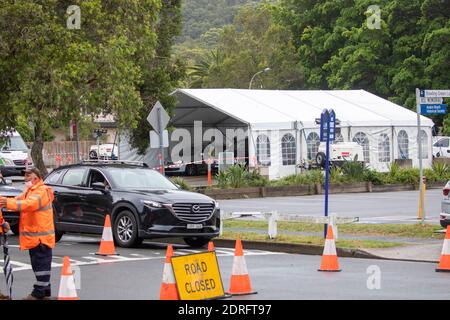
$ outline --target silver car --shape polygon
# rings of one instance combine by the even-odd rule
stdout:
[[[443,189],[443,198],[441,204],[440,222],[441,226],[445,228],[449,225],[450,225],[450,182],[449,180]]]

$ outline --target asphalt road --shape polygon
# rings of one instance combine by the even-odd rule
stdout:
[[[343,271],[339,273],[324,273],[316,271],[320,264],[321,257],[292,254],[276,253],[254,250],[244,250],[245,257],[253,288],[258,294],[230,298],[241,300],[265,299],[270,300],[331,299],[450,299],[448,284],[450,280],[450,273],[436,273],[434,263],[422,263],[346,258],[339,258],[340,265]],[[53,295],[57,295],[63,255],[69,255],[75,270],[81,278],[78,294],[81,299],[103,299],[158,300],[164,262],[165,248],[163,244],[145,242],[140,248],[132,249],[116,248],[121,256],[111,257],[99,257],[92,254],[97,251],[99,243],[98,238],[71,236],[65,236],[54,251],[54,265],[52,271],[52,285]],[[16,246],[18,238],[12,237],[11,257],[14,269],[14,299],[20,299],[30,292],[34,279],[27,252],[20,252]],[[233,249],[216,248],[223,284],[226,291],[229,287],[233,258]],[[369,265],[380,269],[380,289],[368,289],[367,283],[370,276],[367,272]],[[199,252],[190,250],[185,246],[175,246],[175,255]],[[3,293],[6,285],[0,279],[0,287]]]
[[[339,216],[352,217],[360,217],[360,221],[366,223],[417,223],[419,191],[405,191],[403,192],[369,193],[331,194],[329,197],[329,213],[335,213]],[[310,216],[324,216],[324,195],[314,195],[312,196],[278,197],[247,199],[221,200],[219,202],[221,208],[227,212],[256,211],[278,211],[279,213],[296,214]],[[438,223],[441,206],[442,190],[438,189],[433,189],[426,192],[426,216],[428,222]]]

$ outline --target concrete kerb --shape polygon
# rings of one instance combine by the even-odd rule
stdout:
[[[323,246],[301,244],[268,242],[258,241],[253,241],[241,240],[245,249],[256,250],[260,250],[293,254],[316,255],[322,255],[324,248]],[[381,260],[415,262],[430,263],[435,263],[437,262],[417,259],[413,259],[391,258],[375,255],[364,250],[360,249],[337,248],[337,257]],[[235,248],[235,239],[217,239],[213,240],[215,245],[227,248]]]

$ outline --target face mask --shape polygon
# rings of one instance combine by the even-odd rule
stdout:
[[[32,181],[29,181],[25,182],[26,189],[27,188],[31,188],[33,185]]]

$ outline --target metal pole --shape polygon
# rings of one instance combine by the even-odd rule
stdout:
[[[326,158],[325,187],[325,217],[328,217],[328,199],[329,179],[329,152],[330,132],[330,118],[328,115],[327,123],[327,127],[326,148]],[[328,224],[324,224],[324,238],[326,238],[327,234],[327,230]]]
[[[259,74],[263,72],[264,71],[260,71],[256,73],[255,73],[251,79],[249,86],[249,90],[253,89],[252,88],[252,83],[255,77]]]
[[[162,127],[162,121],[161,108],[158,108],[157,113],[158,111],[158,121],[159,133],[160,151],[160,159],[162,167],[162,174],[165,175],[164,160],[164,152],[163,133],[164,131]]]
[[[79,121],[75,120],[75,127],[76,131],[75,129],[76,143],[76,159],[77,163],[78,163],[80,159],[79,158],[79,143],[78,126],[78,122]]]
[[[423,178],[423,170],[422,153],[421,124],[421,120],[420,116],[421,112],[420,107],[420,89],[416,88],[416,94],[417,112],[417,116],[418,132],[417,136],[419,152],[418,151],[419,161],[419,165],[420,175],[419,182],[420,188],[419,186],[420,192],[420,202],[422,214],[422,225],[426,224],[425,223],[425,214],[424,199],[423,182],[422,184]]]

